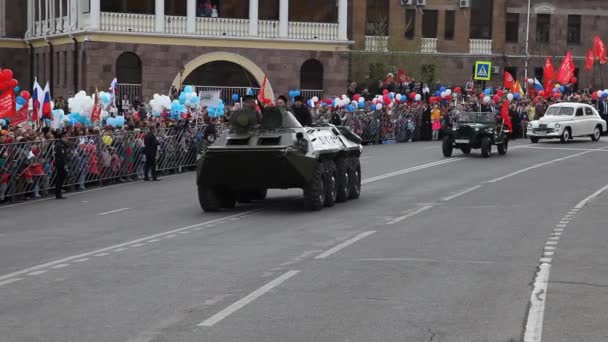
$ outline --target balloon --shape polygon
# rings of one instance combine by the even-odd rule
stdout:
[[[490,96],[492,94],[492,90],[489,88],[488,88],[484,90],[484,94],[487,96]]]
[[[441,90],[440,92],[439,90],[435,92],[435,96],[441,96]]]
[[[597,100],[598,99],[598,95],[597,92],[593,92],[592,94],[592,98],[593,100]]]
[[[446,95],[448,96],[452,95],[452,90],[448,89],[446,90],[445,91]]]
[[[382,93],[382,94],[386,96],[387,94],[388,96],[389,91],[386,89],[384,89]]]
[[[364,109],[365,107],[365,103],[363,102],[358,102],[358,108],[360,109]]]
[[[382,104],[378,103],[375,108],[377,109],[375,110],[381,110],[382,108]]]
[[[184,104],[186,103],[186,96],[183,92],[181,95],[180,93],[179,99],[179,103],[183,105]]]
[[[4,119],[0,119],[0,126],[2,126],[6,125],[6,121]]]
[[[183,91],[186,93],[189,93],[194,92],[194,88],[191,86],[186,86]]]
[[[520,93],[514,93],[513,96],[515,99],[520,99],[521,95],[520,97]]]
[[[483,102],[485,103],[489,103],[491,100],[492,99],[488,96],[486,96],[483,98]]]
[[[440,96],[442,97],[440,98],[445,98],[447,95],[445,91],[441,92]]]
[[[598,90],[597,92],[597,96],[600,97],[602,96],[603,92],[602,90]]]
[[[102,138],[102,142],[106,145],[108,146],[112,145],[113,139],[110,135],[104,135]]]
[[[453,92],[457,93],[461,93],[461,87],[455,87]]]
[[[479,98],[483,100],[484,99],[486,95],[483,93],[482,92],[479,96]]]
[[[14,79],[11,79],[8,84],[10,88],[14,88],[18,85],[18,81]]]
[[[353,99],[356,101],[360,101],[358,100],[362,97],[358,94],[354,94],[356,95],[353,95]]]
[[[387,104],[391,102],[389,97],[387,96],[389,95],[384,95],[383,100],[385,104]]]
[[[561,98],[561,94],[558,92],[557,92],[553,94],[553,96],[556,100],[557,99]]]
[[[494,103],[495,102],[496,103],[500,101],[500,97],[498,95],[494,95],[492,99]]]
[[[19,94],[20,88],[19,86],[15,86],[13,90],[15,94]]]
[[[319,98],[316,96],[315,96],[312,98],[313,102],[317,103],[315,102],[319,102]]]
[[[514,97],[514,95],[510,93],[506,95],[508,96],[507,97],[508,101],[512,101]]]
[[[29,92],[25,90],[20,93],[21,97],[26,98],[24,99],[29,100],[31,96]]]
[[[22,104],[23,106],[26,102],[25,98],[24,98],[20,96],[19,95],[16,99],[16,103],[22,106]]]
[[[421,100],[421,96],[420,94],[416,94],[414,99],[417,103],[418,102]]]
[[[5,81],[9,81],[9,80],[13,79],[14,74],[13,74],[12,70],[8,69],[4,69],[3,71],[2,69],[2,77],[3,77]]]
[[[446,91],[446,87],[442,86],[441,86],[439,90],[441,91],[439,92],[445,92]]]
[[[365,99],[363,97],[359,97],[359,99],[357,100],[359,103],[363,103],[364,104],[365,103]]]
[[[577,79],[576,77],[572,77],[571,79],[571,83],[574,84],[576,84],[578,80]]]
[[[544,91],[540,90],[542,91],[538,91],[538,95],[540,96],[544,96]]]
[[[395,94],[392,92],[391,91],[388,95],[389,99],[391,99],[391,100],[395,98]]]

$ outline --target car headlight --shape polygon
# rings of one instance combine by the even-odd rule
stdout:
[[[475,131],[479,131],[479,130],[478,126],[476,129],[475,127]]]
[[[528,124],[527,128],[530,129],[534,128],[533,127],[532,123],[528,123]]]
[[[555,123],[555,126],[553,126],[557,129],[561,128],[560,127],[560,124],[559,123]]]

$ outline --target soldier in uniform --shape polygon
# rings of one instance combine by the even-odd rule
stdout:
[[[149,182],[149,174],[151,170],[151,172],[153,181],[160,181],[157,177],[156,166],[156,160],[158,147],[159,143],[155,135],[156,128],[155,126],[151,126],[148,133],[144,136],[144,151],[146,159],[144,170],[144,180]]]
[[[67,152],[68,146],[65,140],[65,132],[62,132],[57,135],[57,139],[54,144],[54,166],[56,171],[55,186],[55,191],[56,199],[66,199],[62,195],[62,190],[66,175]]]

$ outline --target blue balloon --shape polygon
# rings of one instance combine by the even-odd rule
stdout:
[[[446,87],[442,86],[440,88],[440,93],[445,91],[446,89]]]
[[[0,126],[2,126],[6,125],[6,121],[4,119],[0,119]]]
[[[24,105],[26,102],[26,101],[22,96],[18,96],[16,99],[16,103],[20,105]]]
[[[389,93],[388,95],[389,99],[394,99],[395,98],[395,94],[393,93]]]
[[[435,92],[435,96],[441,96],[441,91],[439,90]]]
[[[15,87],[14,88],[14,93],[18,94],[20,92],[20,88],[21,87],[17,86]]]
[[[189,93],[194,92],[194,88],[191,86],[186,86],[185,88],[184,86],[184,91],[185,93]]]
[[[566,87],[564,86],[560,86],[560,88],[559,88],[561,93],[564,93],[566,91]]]
[[[492,93],[492,89],[488,88],[484,90],[484,94],[487,96],[490,96]]]
[[[521,95],[520,97],[520,93],[514,93],[513,95],[514,99],[520,99]]]
[[[207,111],[209,115],[209,116],[214,117],[215,117],[216,109],[212,107],[208,107],[207,110]]]
[[[185,104],[187,100],[185,93],[181,93],[183,94],[180,94],[179,99],[179,103],[181,104]]]
[[[232,101],[236,102],[237,101],[239,100],[239,95],[237,94],[232,94]]]
[[[21,105],[17,103],[16,106],[16,111],[18,111],[22,109],[23,105]]]
[[[358,108],[360,109],[364,109],[365,107],[365,103],[363,102],[359,102],[358,104]]]

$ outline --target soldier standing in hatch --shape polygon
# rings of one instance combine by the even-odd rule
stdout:
[[[295,102],[292,108],[294,115],[301,125],[305,127],[310,127],[312,124],[312,116],[310,112],[307,107],[303,103],[303,99],[301,96],[297,96],[294,98]]]
[[[65,140],[65,132],[62,132],[57,135],[57,139],[54,144],[54,165],[56,173],[55,184],[55,191],[56,199],[67,199],[62,196],[62,190],[63,186],[66,176],[66,172],[67,152],[68,146]]]

